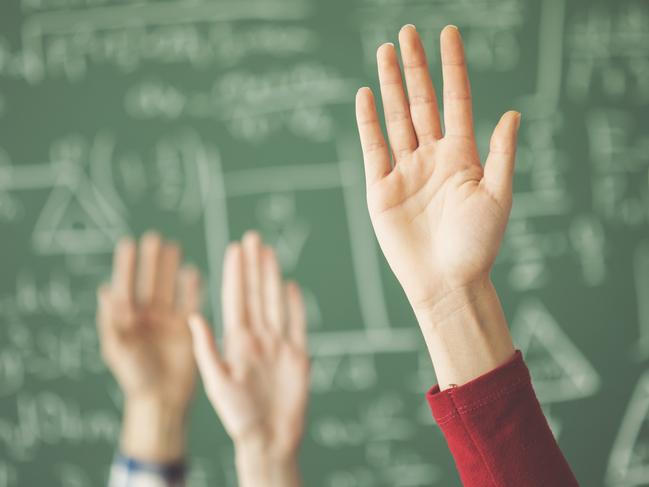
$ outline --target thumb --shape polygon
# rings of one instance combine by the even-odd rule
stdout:
[[[192,337],[194,355],[206,392],[211,399],[219,385],[225,377],[226,371],[225,365],[218,350],[216,342],[212,333],[210,327],[203,316],[199,314],[193,314],[189,316],[188,322]]]
[[[520,124],[521,114],[515,111],[508,111],[501,118],[495,128],[491,137],[489,154],[486,161],[484,175],[485,184],[490,193],[506,206],[511,205],[512,193],[512,187],[515,163],[518,129]]]

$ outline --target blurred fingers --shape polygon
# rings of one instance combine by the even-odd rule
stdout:
[[[246,308],[244,264],[243,259],[243,251],[241,245],[237,243],[231,243],[227,248],[225,253],[223,271],[222,296],[222,310],[223,314],[225,349],[226,355],[230,356],[232,349],[232,345],[236,337],[241,331],[249,326]]]
[[[111,324],[110,316],[111,304],[111,289],[109,285],[103,284],[97,289],[97,324],[100,332],[105,332]]]
[[[135,300],[134,290],[135,282],[136,253],[136,244],[131,238],[123,238],[118,243],[115,249],[113,261],[113,272],[111,280],[111,289],[116,299],[121,302],[129,305],[133,305]]]
[[[260,235],[254,231],[247,231],[242,240],[245,282],[245,299],[247,314],[252,329],[257,333],[263,334],[265,331],[263,288],[264,283],[262,277],[262,245]]]
[[[178,280],[179,293],[178,306],[181,313],[186,316],[192,313],[200,311],[201,305],[201,300],[202,286],[200,273],[194,266],[189,265],[182,267]]]
[[[209,396],[213,398],[213,392],[218,388],[226,373],[225,365],[218,350],[216,342],[209,325],[201,315],[194,314],[189,317],[188,322],[192,337],[193,349],[196,362],[206,390]]]
[[[307,327],[305,305],[300,287],[294,282],[289,282],[286,286],[286,293],[288,316],[288,338],[294,346],[301,350],[306,350],[307,336]]]
[[[264,307],[266,314],[265,318],[272,331],[278,335],[282,336],[284,332],[285,312],[285,305],[283,283],[280,267],[274,250],[271,247],[263,246],[263,254],[264,299],[265,303]]]
[[[137,295],[137,301],[139,305],[146,306],[150,305],[153,301],[156,290],[156,282],[159,276],[159,265],[162,243],[160,236],[154,232],[148,232],[142,238],[140,242],[138,270]]]
[[[103,343],[108,339],[126,336],[127,333],[135,328],[137,324],[134,313],[134,309],[130,306],[125,306],[123,301],[117,301],[113,293],[112,286],[108,284],[102,284],[97,291],[97,301],[96,324]]]
[[[178,245],[174,243],[166,243],[161,245],[158,275],[155,285],[154,301],[164,308],[171,308],[174,304],[175,300],[178,271],[181,259],[181,251]]]

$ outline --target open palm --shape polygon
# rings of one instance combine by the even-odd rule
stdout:
[[[250,232],[243,238],[243,244],[230,244],[225,256],[223,284],[224,336],[223,356],[218,350],[209,326],[201,316],[195,316],[190,320],[196,358],[207,394],[229,435],[236,444],[254,435],[275,455],[283,456],[293,453],[297,448],[303,432],[304,417],[308,393],[309,367],[306,349],[306,327],[304,307],[299,289],[295,283],[283,283],[275,253],[270,248],[262,245],[258,234]]]
[[[497,255],[512,204],[512,186],[517,132],[520,116],[517,112],[506,112],[494,130],[485,167],[481,165],[474,137],[470,88],[461,37],[456,27],[448,26],[441,33],[441,53],[444,84],[444,134],[442,130],[435,91],[432,84],[422,43],[414,26],[405,26],[399,36],[408,95],[404,91],[397,55],[393,44],[383,44],[377,51],[378,70],[390,148],[383,137],[372,92],[366,87],[358,91],[356,104],[357,118],[366,171],[367,197],[371,219],[382,250],[415,310],[433,308],[445,294],[487,277]]]
[[[190,267],[179,270],[181,257],[179,248],[175,244],[164,242],[157,234],[149,233],[142,238],[139,255],[139,268],[136,273],[137,252],[135,243],[127,238],[119,243],[115,251],[112,284],[103,286],[99,292],[98,324],[101,333],[102,351],[106,361],[127,398],[157,399],[171,405],[183,407],[188,403],[193,391],[195,368],[191,344],[191,337],[185,325],[188,315],[198,310],[200,298],[200,279],[197,271]]]

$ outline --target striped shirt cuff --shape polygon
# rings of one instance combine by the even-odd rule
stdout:
[[[140,461],[121,454],[118,454],[114,459],[110,474],[109,487],[182,487],[185,485],[186,468],[184,461],[164,464],[159,464]]]

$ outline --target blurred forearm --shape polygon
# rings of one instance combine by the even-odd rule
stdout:
[[[236,456],[236,468],[240,487],[255,487],[261,485],[272,487],[297,487],[302,486],[297,459],[297,452],[286,453],[276,453],[261,441],[254,439],[250,439],[235,444]]]
[[[185,418],[186,412],[184,408],[173,407],[158,400],[152,399],[138,399],[136,400],[127,400],[125,404],[121,438],[121,451],[124,455],[144,462],[165,463],[177,461],[183,458],[185,450]]]

